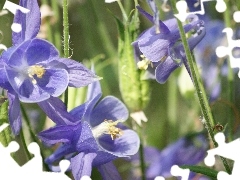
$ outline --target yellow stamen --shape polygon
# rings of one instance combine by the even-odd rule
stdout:
[[[120,137],[123,133],[123,131],[119,128],[116,127],[116,125],[120,122],[122,122],[122,120],[115,120],[117,121],[109,120],[105,119],[104,122],[103,122],[97,126],[93,128],[92,129],[93,134],[95,138],[96,138],[102,135],[103,134],[108,134],[110,135],[112,140],[116,140],[115,139]]]
[[[104,121],[106,124],[107,122],[108,132],[104,134],[110,134],[112,139],[112,140],[116,140],[115,139],[120,137],[123,133],[123,131],[119,128],[116,127],[116,126],[118,123],[118,121],[115,121],[115,122],[111,120],[104,120]]]
[[[42,78],[46,71],[42,65],[32,65],[34,66],[30,66],[28,69],[28,75],[31,79],[32,77],[32,83],[35,84],[38,82],[34,79],[34,75],[38,76],[36,77],[38,78]]]

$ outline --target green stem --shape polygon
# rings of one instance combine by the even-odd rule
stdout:
[[[43,149],[42,146],[41,142],[39,140],[36,136],[35,133],[31,127],[30,119],[29,118],[27,114],[25,109],[22,104],[20,106],[23,117],[29,130],[30,134],[31,137],[33,141],[37,143],[40,147],[42,149]],[[47,170],[49,170],[49,168],[44,162],[43,165],[44,163],[44,168]],[[42,157],[45,159],[45,156],[42,152],[41,150],[40,152]],[[29,155],[30,155],[28,151],[27,151]],[[26,147],[26,144],[25,145]]]
[[[68,0],[63,0],[63,43],[64,57],[67,58],[69,57],[69,29],[68,12]],[[67,107],[68,101],[68,90],[67,88],[64,94],[64,101]]]
[[[30,160],[32,156],[31,155],[28,150],[26,143],[25,137],[23,131],[23,129],[21,129],[20,134],[20,139],[23,146],[23,147],[27,160]]]
[[[32,139],[33,141],[38,142],[38,140],[35,135],[35,134],[32,129],[31,126],[30,121],[26,112],[22,104],[20,105],[22,114],[28,128]]]
[[[128,18],[128,17],[124,8],[120,0],[117,0],[119,6],[123,16],[124,22],[127,22]]]
[[[233,70],[230,65],[230,60],[228,56],[228,76],[227,74],[228,84],[227,93],[229,102],[232,102],[233,104],[234,98],[234,87],[233,89],[234,81],[234,75]],[[233,124],[233,115],[230,108],[229,110],[228,108],[228,121],[229,127],[228,140],[231,141],[233,140],[234,122]],[[224,18],[225,26],[228,27],[232,28],[231,21],[232,18],[230,14],[230,11],[226,10],[223,15],[224,15]],[[227,0],[225,0],[225,2],[228,10],[229,9],[230,9],[229,5],[229,1]]]
[[[141,178],[142,180],[146,180],[145,173],[145,167],[144,152],[144,147],[142,143],[142,139],[141,142],[139,150],[140,156],[140,161],[141,167],[140,165],[141,169],[141,176],[142,174]]]
[[[187,40],[185,34],[182,23],[177,19],[178,26],[183,44],[189,66],[191,73],[193,82],[196,89],[197,94],[200,105],[204,118],[205,122],[205,126],[215,147],[217,147],[217,143],[214,138],[214,133],[212,127],[216,126],[215,125],[215,124],[211,111],[206,94],[205,90],[202,83],[198,70],[196,66],[196,63],[193,58],[191,54]],[[227,159],[221,158],[223,162],[223,164],[226,170],[230,175],[231,171],[231,170],[226,160]],[[172,8],[174,13],[177,14],[178,12],[175,6],[176,2],[176,0],[171,0]]]

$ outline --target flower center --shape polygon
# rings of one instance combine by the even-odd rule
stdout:
[[[140,57],[143,59],[137,63],[138,68],[142,70],[146,70],[148,67],[148,66],[151,62],[151,61],[147,59],[144,55],[140,55]]]
[[[37,82],[34,77],[36,74],[37,78],[42,78],[42,77],[45,73],[46,71],[42,65],[32,65],[34,66],[30,66],[27,71],[28,72],[28,76],[32,79],[32,83],[34,84],[38,83]]]
[[[123,133],[123,131],[119,128],[115,126],[120,122],[123,122],[120,120],[114,121],[110,120],[106,120],[105,118],[104,122],[103,122],[97,126],[92,129],[93,135],[96,138],[102,135],[103,134],[109,134],[111,136],[112,140],[116,140],[115,139],[120,137]]]

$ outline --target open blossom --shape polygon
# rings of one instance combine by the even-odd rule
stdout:
[[[156,25],[148,29],[141,34],[133,44],[135,51],[135,56],[138,63],[139,68],[145,69],[149,68],[150,73],[154,74],[156,79],[160,83],[164,83],[172,72],[183,63],[184,63],[188,70],[184,48],[180,40],[180,33],[178,28],[176,19],[170,19],[163,22],[157,18],[152,16],[139,7],[138,6],[138,10],[153,23]],[[194,34],[188,39],[188,43],[191,51],[198,44],[205,34],[205,30],[203,21],[199,20],[197,16],[193,15],[188,17],[189,23],[184,26],[184,29],[186,33],[194,31]]]
[[[55,144],[61,142],[62,144],[54,153],[44,161],[50,165],[51,165],[56,161],[65,156],[71,159],[72,172],[76,180],[85,175],[91,175],[92,166],[98,168],[105,180],[105,176],[109,175],[115,172],[117,176],[113,179],[118,179],[118,174],[111,162],[113,160],[119,157],[128,157],[134,154],[138,151],[140,141],[138,135],[133,131],[123,126],[122,122],[126,121],[129,115],[126,106],[119,100],[112,96],[108,96],[99,101],[102,94],[101,92],[100,83],[97,81],[89,85],[87,102],[75,108],[68,114],[63,107],[63,103],[59,100],[48,101],[39,103],[41,107],[45,110],[47,114],[56,124],[56,126],[40,133],[39,134],[39,138],[44,142],[48,144]],[[57,115],[55,114],[62,114],[62,118]],[[58,107],[52,110],[51,107]],[[56,110],[59,113],[52,113]],[[107,168],[109,172],[105,172]]]
[[[18,134],[21,127],[20,101],[24,102],[33,103],[40,102],[48,99],[52,96],[56,97],[62,94],[68,86],[79,87],[85,86],[98,79],[96,75],[81,64],[73,60],[69,59],[60,58],[58,51],[52,44],[45,40],[36,38],[40,28],[40,14],[39,7],[36,0],[21,0],[19,5],[30,10],[30,13],[23,13],[18,10],[14,18],[14,23],[21,25],[21,32],[12,32],[12,38],[13,46],[4,51],[0,59],[0,86],[8,91],[9,105],[9,118],[12,130],[14,134]]]

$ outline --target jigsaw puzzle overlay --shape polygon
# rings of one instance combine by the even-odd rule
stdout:
[[[53,179],[62,180],[71,180],[68,176],[64,174],[70,166],[70,162],[68,160],[64,160],[60,161],[59,165],[61,172],[44,172],[42,166],[43,161],[40,153],[40,149],[37,143],[33,142],[32,143],[28,145],[28,151],[35,156],[25,164],[23,166],[19,166],[19,164],[12,158],[10,154],[17,151],[19,148],[18,142],[13,141],[6,147],[5,147],[0,143],[0,175],[0,179],[13,180],[17,179],[32,180],[34,179],[39,180],[55,180]],[[1,127],[0,125],[0,132],[4,130],[9,124],[4,123]],[[91,178],[87,176],[83,176],[80,180],[91,180]]]
[[[22,166],[21,166],[12,158],[10,154],[17,151],[19,149],[19,145],[13,140],[6,148],[0,142],[0,179],[6,179],[10,180],[21,179],[28,180],[37,179],[51,180],[55,179],[62,180],[70,180],[70,178],[64,174],[70,166],[70,162],[67,160],[62,160],[59,164],[61,172],[44,172],[42,168],[42,158],[40,154],[40,149],[37,143],[32,143],[28,145],[28,151],[35,156],[32,159]],[[215,162],[215,156],[218,155],[234,161],[234,166],[231,175],[223,171],[220,171],[217,176],[217,180],[237,180],[240,176],[240,171],[238,170],[240,167],[240,157],[237,155],[240,150],[240,138],[228,143],[225,143],[225,137],[223,133],[219,133],[215,135],[215,139],[218,144],[218,147],[207,151],[208,155],[206,157],[204,161],[207,166],[213,166]],[[240,40],[233,40],[233,30],[227,26],[222,32],[226,34],[228,42],[228,47],[220,46],[216,49],[216,53],[218,57],[229,56],[230,62],[232,68],[240,68],[239,59],[234,57],[232,53],[235,47],[240,47]],[[205,13],[203,3],[209,1],[216,1],[216,5],[215,7],[218,12],[222,12],[226,11],[226,5],[224,0],[204,0],[200,1],[201,10],[194,12],[187,12],[187,3],[183,0],[177,2],[176,6],[179,13],[174,15],[181,21],[184,22],[188,15],[195,14],[199,14],[201,15]],[[189,176],[190,170],[188,169],[181,169],[179,166],[175,165],[171,169],[171,174],[174,176],[182,177],[182,180],[187,180]],[[28,13],[29,10],[11,2],[6,0],[3,9],[15,14],[17,10],[19,10],[24,13]],[[21,24],[13,23],[11,27],[14,32],[21,32]],[[240,22],[240,10],[233,13],[233,18],[236,23]],[[0,132],[4,130],[9,124],[4,123],[4,124],[0,126]],[[91,180],[91,177],[85,176],[80,179],[83,180]],[[8,48],[4,45],[0,43],[0,48],[5,50]],[[157,180],[164,180],[164,177],[159,176],[154,179]],[[164,1],[166,4],[166,0]],[[238,75],[240,76],[240,72]]]

